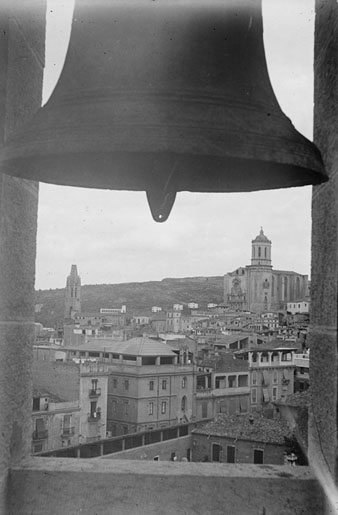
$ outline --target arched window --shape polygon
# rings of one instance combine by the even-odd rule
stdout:
[[[264,257],[267,258],[267,249],[265,246],[264,251]]]
[[[274,293],[275,279],[273,275],[272,276],[272,283],[271,294],[274,295]]]
[[[261,257],[261,247],[258,247],[258,257]]]
[[[182,388],[186,388],[186,385],[187,381],[186,377],[183,377],[182,380],[181,386]]]
[[[184,413],[186,410],[187,399],[186,396],[183,396],[181,402],[181,409]]]

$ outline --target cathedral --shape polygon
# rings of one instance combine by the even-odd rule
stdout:
[[[271,259],[271,242],[264,233],[262,227],[259,234],[252,242],[251,264],[239,268],[232,272],[228,273],[224,276],[224,303],[232,309],[245,310],[257,313],[271,311],[286,310],[286,302],[291,302],[303,300],[308,296],[308,276],[291,271],[273,270]]]

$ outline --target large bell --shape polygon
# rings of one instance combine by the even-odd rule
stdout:
[[[315,146],[298,133],[279,107],[269,80],[264,51],[261,6],[260,0],[78,0],[75,7],[70,43],[63,71],[50,100],[21,132],[9,140],[0,157],[0,171],[20,177],[57,184],[120,190],[146,190],[153,217],[156,221],[166,221],[178,191],[211,192],[249,191],[321,183],[326,177],[319,153]]]

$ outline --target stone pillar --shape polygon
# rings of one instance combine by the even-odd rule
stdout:
[[[30,453],[32,433],[32,383],[31,379],[32,347],[34,340],[34,296],[38,187],[37,183],[21,180],[0,174],[0,414],[0,513],[7,514],[6,497],[6,489],[9,469]],[[42,80],[44,59],[45,21],[45,0],[37,0],[28,8],[28,1],[14,0],[10,3],[4,1],[0,7],[0,66],[1,70],[0,87],[0,130],[2,142],[31,117],[41,104]],[[6,8],[3,4],[10,5],[11,12]]]
[[[329,483],[328,473],[335,481],[337,477],[337,378],[337,285],[338,229],[337,218],[338,206],[337,202],[338,180],[337,170],[338,166],[338,114],[337,110],[338,100],[338,4],[336,0],[316,0],[315,48],[314,141],[321,151],[327,172],[330,177],[329,182],[313,188],[312,207],[312,253],[310,326],[309,341],[311,349],[310,360],[310,380],[312,395],[312,409],[309,428],[309,443],[310,463],[316,472],[324,477],[324,483]]]

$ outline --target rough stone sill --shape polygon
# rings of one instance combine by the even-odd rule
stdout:
[[[316,479],[309,467],[298,467],[271,465],[233,464],[182,462],[135,460],[103,460],[99,458],[86,459],[66,458],[48,458],[32,457],[23,461],[17,466],[12,468],[13,472],[18,471],[51,472],[55,473],[70,472],[113,474],[119,475],[128,474],[147,475],[180,476],[217,477],[269,479],[283,479],[312,480]]]

